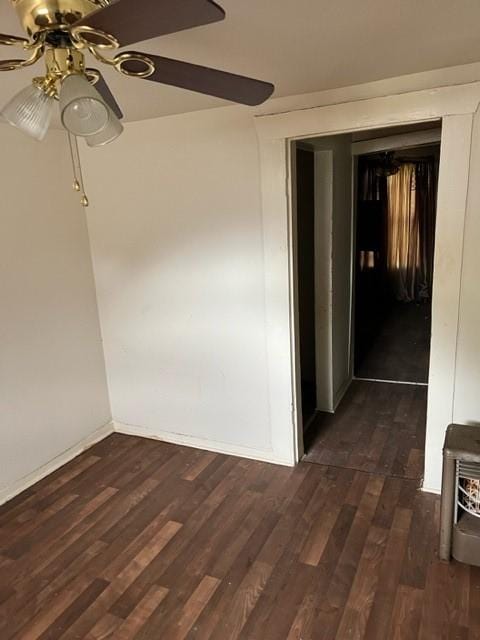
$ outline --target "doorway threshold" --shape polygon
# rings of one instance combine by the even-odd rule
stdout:
[[[376,382],[381,383],[396,384],[411,385],[428,387],[428,383],[424,382],[404,381],[393,380],[383,379],[372,378],[358,377],[353,377],[353,380],[356,380],[368,382]]]

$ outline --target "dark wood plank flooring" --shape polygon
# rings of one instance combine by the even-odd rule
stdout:
[[[335,414],[319,413],[307,432],[305,442],[306,455],[304,461],[309,462],[349,468],[366,472],[417,479],[421,478],[423,473],[427,399],[427,388],[423,386],[373,382],[354,380],[339,406]]]
[[[428,383],[429,368],[431,323],[431,305],[427,303],[422,304],[397,302],[386,308],[381,321],[375,327],[373,331],[356,329],[356,339],[355,374],[357,378],[363,378],[398,381]]]
[[[182,640],[351,640],[434,640],[447,639],[476,640],[480,637],[480,570],[456,563],[442,564],[436,558],[439,498],[416,491],[417,481],[305,463],[293,469],[114,434],[0,508],[0,639],[5,640]]]

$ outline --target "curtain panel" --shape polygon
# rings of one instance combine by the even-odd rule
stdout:
[[[387,275],[390,289],[397,300],[407,302],[421,302],[431,299],[433,275],[434,243],[437,190],[437,163],[434,157],[411,161],[401,161],[397,172],[387,176],[377,176],[378,161],[373,158],[362,158],[359,163],[358,180],[358,197],[361,202],[382,201],[385,218],[384,233]],[[373,267],[364,256],[359,256],[359,269]]]

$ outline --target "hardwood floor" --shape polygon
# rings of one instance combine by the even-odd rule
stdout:
[[[431,305],[426,303],[422,304],[398,302],[383,310],[382,321],[377,324],[370,322],[373,327],[356,328],[355,374],[357,378],[365,378],[398,381],[428,383],[431,325]]]
[[[417,479],[422,478],[424,458],[427,397],[427,388],[422,386],[361,381],[356,379],[351,385],[335,414],[319,413],[306,434],[306,452],[304,461],[354,469],[367,472]]]
[[[416,491],[416,481],[346,469],[303,463],[292,469],[115,434],[0,508],[0,637],[4,640],[107,640],[235,640],[436,640],[445,639],[478,640],[480,636],[480,570],[456,563],[442,564],[436,558],[439,498]]]

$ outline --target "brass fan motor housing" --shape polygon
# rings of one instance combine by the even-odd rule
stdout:
[[[31,37],[40,31],[58,29],[67,29],[74,23],[83,17],[108,4],[105,0],[10,0],[16,11],[22,25],[27,34]]]

